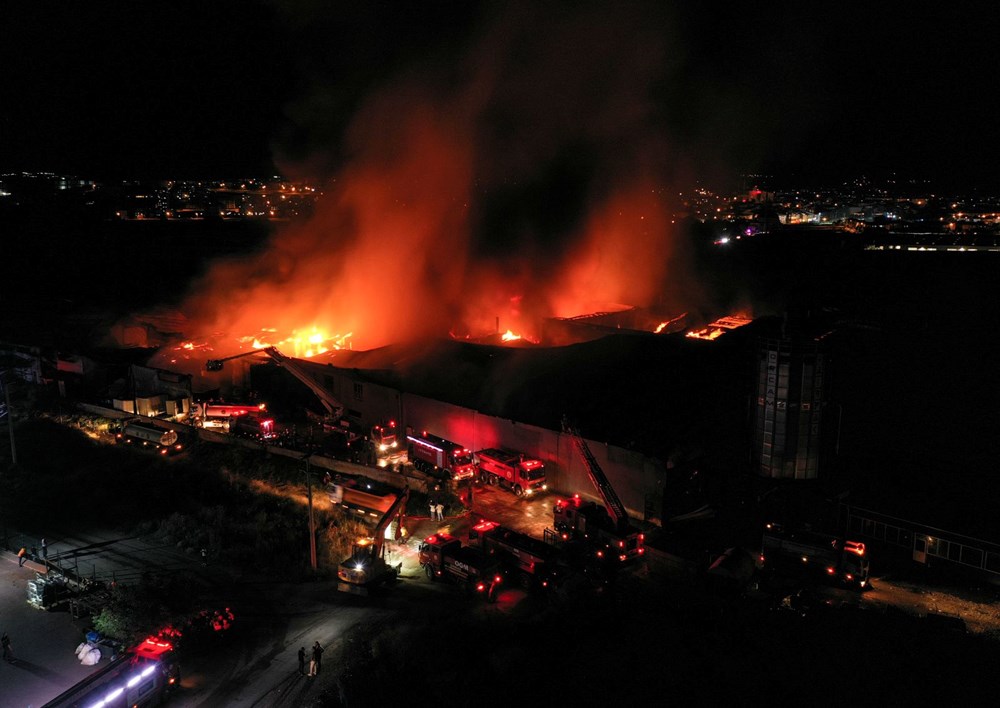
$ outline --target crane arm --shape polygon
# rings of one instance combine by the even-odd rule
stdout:
[[[376,556],[381,557],[385,531],[396,516],[402,514],[409,496],[409,487],[405,487],[398,495],[396,500],[383,516],[376,527],[374,533],[374,540]]]
[[[334,422],[342,417],[344,412],[344,406],[325,389],[297,365],[293,359],[284,355],[273,346],[263,348],[245,352],[218,359],[209,359],[206,363],[206,371],[221,371],[225,362],[236,359],[259,354],[265,354],[279,366],[285,369],[306,386],[315,394],[326,410],[329,418]]]

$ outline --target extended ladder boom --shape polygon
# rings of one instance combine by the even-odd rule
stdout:
[[[577,450],[583,459],[591,480],[600,493],[609,512],[615,519],[616,524],[622,526],[628,524],[628,515],[624,505],[616,493],[596,459],[577,429],[564,417],[563,422],[564,431],[571,436]]]
[[[219,359],[211,359],[206,362],[206,370],[211,371],[218,371],[222,370],[224,362],[231,360],[263,353],[269,357],[279,366],[285,369],[306,386],[315,394],[327,411],[327,415],[331,422],[338,420],[343,416],[344,406],[323,387],[314,380],[297,365],[294,360],[284,355],[272,345],[260,349],[244,352]]]

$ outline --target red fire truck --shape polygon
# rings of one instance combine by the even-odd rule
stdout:
[[[421,544],[419,550],[419,561],[430,580],[449,579],[463,587],[467,592],[480,594],[489,602],[494,602],[503,578],[496,558],[485,555],[481,549],[463,545],[459,539],[449,534],[440,533],[427,537]]]
[[[496,557],[509,573],[513,574],[522,588],[539,590],[552,587],[562,575],[560,553],[559,549],[537,539],[504,527],[490,521],[483,520],[471,528],[469,534],[469,543],[479,547],[488,555]]]
[[[458,444],[429,433],[413,431],[407,434],[408,450],[408,459],[416,468],[433,476],[457,480],[473,479],[477,473],[472,454],[468,449]]]
[[[557,500],[553,508],[553,518],[556,531],[560,533],[564,539],[573,538],[583,539],[595,547],[599,557],[616,558],[621,562],[632,560],[644,555],[644,535],[627,524],[620,524],[612,519],[605,508],[593,502],[584,502],[578,495],[574,495],[570,500]]]
[[[790,570],[795,573],[809,573],[860,590],[868,586],[869,564],[864,543],[806,529],[788,529],[778,522],[767,523],[763,533],[760,565],[765,571]]]
[[[274,440],[277,436],[274,419],[258,413],[250,413],[231,418],[230,425],[230,433],[235,436],[251,438],[262,442]]]
[[[546,490],[545,467],[542,461],[526,457],[523,453],[505,449],[490,448],[476,451],[475,458],[479,467],[481,478],[486,482],[514,492],[515,496],[532,495]]]

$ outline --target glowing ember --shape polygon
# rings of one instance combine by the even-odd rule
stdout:
[[[290,336],[282,338],[275,336],[268,337],[262,336],[247,336],[237,339],[241,344],[249,344],[255,349],[262,349],[273,346],[283,351],[288,351],[290,356],[298,358],[309,358],[332,351],[351,348],[350,340],[352,333],[328,335],[320,329],[315,326],[306,331],[294,330]],[[277,330],[270,328],[260,330],[273,335],[277,335]]]
[[[692,338],[713,341],[729,331],[747,325],[753,321],[751,317],[740,315],[730,315],[719,319],[704,328],[686,333],[687,337]]]
[[[521,336],[514,333],[509,329],[502,335],[501,340],[506,341],[520,340]]]
[[[666,322],[662,322],[654,329],[654,333],[659,333],[670,323],[665,321]]]

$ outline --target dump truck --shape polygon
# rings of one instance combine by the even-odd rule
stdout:
[[[419,561],[429,579],[433,581],[441,579],[449,580],[457,584],[470,594],[478,594],[489,602],[494,602],[502,582],[501,570],[497,559],[484,553],[481,549],[462,544],[461,540],[447,533],[438,533],[425,538],[419,548]]]
[[[503,448],[487,448],[475,452],[474,457],[479,469],[480,478],[485,482],[513,492],[517,496],[537,494],[547,489],[544,462],[528,457],[523,453]]]

